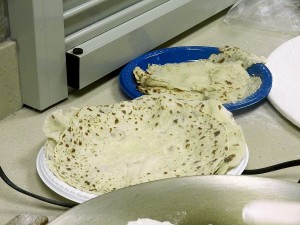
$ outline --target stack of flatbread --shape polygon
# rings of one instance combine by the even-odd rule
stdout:
[[[153,94],[157,93],[170,94],[178,97],[182,99],[196,99],[200,100],[215,99],[225,103],[235,102],[243,99],[254,93],[261,85],[261,79],[254,74],[250,77],[246,69],[250,66],[256,63],[264,63],[266,58],[245,52],[238,48],[234,47],[225,47],[220,49],[220,54],[213,54],[207,59],[195,61],[178,63],[169,63],[162,65],[154,64],[150,64],[146,70],[136,67],[133,72],[140,91],[145,94]]]
[[[49,169],[60,179],[66,183],[80,190],[91,193],[98,194],[109,192],[113,190],[145,182],[174,177],[196,175],[224,174],[231,168],[237,166],[241,161],[245,153],[246,145],[242,130],[235,122],[231,113],[224,108],[221,102],[214,100],[201,101],[197,100],[182,100],[170,95],[146,95],[131,101],[126,101],[115,104],[75,108],[65,113],[59,110],[50,115],[45,122],[44,131],[48,139],[44,147]]]

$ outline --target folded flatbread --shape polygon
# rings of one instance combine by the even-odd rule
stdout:
[[[143,94],[167,93],[178,97],[182,99],[196,99],[200,100],[215,99],[225,103],[236,102],[249,96],[255,92],[261,85],[261,79],[254,75],[250,77],[246,69],[250,66],[256,63],[264,63],[265,59],[262,57],[258,57],[255,55],[244,52],[238,48],[225,47],[221,49],[219,54],[213,54],[207,59],[195,61],[178,63],[169,63],[162,65],[154,64],[150,64],[146,70],[136,67],[133,72],[137,83],[137,87]]]
[[[131,101],[124,101],[116,104],[85,107],[78,109],[73,109],[65,113],[59,110],[48,116],[44,125],[44,131],[48,139],[44,147],[49,169],[60,179],[66,183],[80,190],[91,193],[100,194],[128,186],[150,181],[174,177],[196,175],[225,174],[229,169],[238,165],[241,161],[245,153],[246,145],[242,130],[235,122],[230,112],[225,109],[219,101],[213,100],[204,101],[194,100],[180,100],[173,96],[165,95],[146,95]]]

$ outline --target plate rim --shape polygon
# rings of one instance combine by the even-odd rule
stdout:
[[[52,173],[48,167],[47,163],[47,159],[46,159],[44,146],[40,148],[40,149],[37,155],[36,162],[36,166],[38,174],[41,179],[48,188],[60,195],[68,199],[78,203],[82,203],[103,194],[97,195],[85,192],[77,189],[73,187],[62,181]],[[225,175],[229,175],[238,176],[242,174],[248,163],[249,159],[249,150],[246,144],[245,150],[245,154],[239,165],[229,170]],[[217,174],[213,176],[218,176]]]
[[[37,156],[36,163],[37,170],[38,174],[43,182],[52,190],[58,194],[66,198],[75,202],[80,203],[84,202],[98,196],[98,195],[91,194],[77,189],[69,185],[61,180],[52,173],[48,167],[47,162],[47,160],[45,154],[45,150],[43,146],[39,151]]]
[[[145,95],[136,88],[137,84],[134,77],[132,73],[133,68],[137,66],[139,62],[150,57],[157,56],[157,55],[172,52],[179,53],[177,52],[192,51],[197,51],[202,52],[207,51],[211,51],[211,54],[218,53],[219,49],[218,47],[208,46],[178,46],[174,47],[171,47],[154,50],[143,54],[135,58],[124,66],[121,70],[119,76],[119,84],[123,92],[132,99]],[[259,102],[263,101],[267,97],[271,90],[272,86],[272,75],[270,71],[265,64],[261,63],[257,63],[246,69],[248,73],[251,77],[253,75],[248,72],[256,68],[263,71],[261,78],[263,78],[261,85],[256,92],[249,96],[241,100],[231,103],[227,103],[223,104],[226,109],[232,112],[252,106]],[[206,59],[204,58],[198,58],[201,59]],[[188,62],[186,61],[180,61],[183,62]]]

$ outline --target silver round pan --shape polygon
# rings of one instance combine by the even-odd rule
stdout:
[[[169,221],[177,225],[236,225],[243,224],[242,216],[242,212],[244,205],[253,200],[277,200],[300,201],[300,184],[284,181],[257,177],[218,175],[216,176],[205,176],[185,177],[169,179],[151,182],[122,189],[106,194],[100,196],[77,206],[71,209],[48,224],[53,225],[77,224],[102,225],[126,225],[130,221],[134,221],[140,218],[149,218],[161,221]]]

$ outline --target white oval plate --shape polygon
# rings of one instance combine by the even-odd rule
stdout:
[[[43,148],[41,148],[38,154],[36,162],[37,170],[38,173],[43,182],[51,189],[58,194],[68,199],[78,203],[81,203],[91,199],[95,197],[97,197],[97,195],[92,194],[81,191],[69,185],[62,181],[53,174],[49,169],[47,165],[47,160]],[[227,172],[227,175],[241,175],[244,170],[245,169],[249,159],[249,152],[248,148],[246,148],[245,155],[243,159],[240,164],[236,167],[232,169]]]
[[[272,74],[273,78],[273,85],[268,97],[268,99],[275,108],[286,118],[300,128],[300,106],[299,102],[300,96],[300,36],[299,36],[286,42],[273,51],[268,58],[266,66],[268,67]]]

